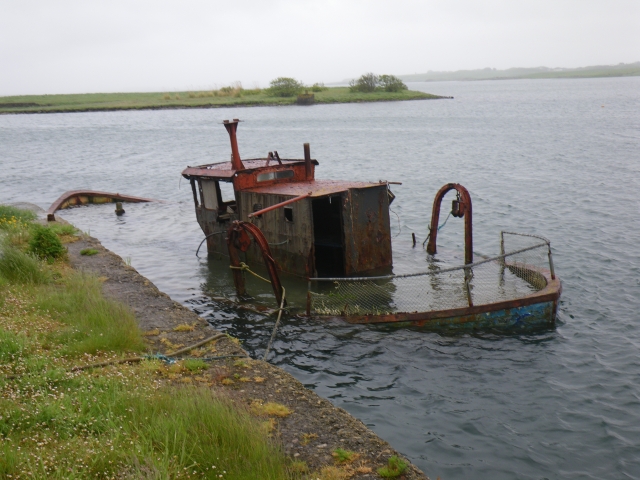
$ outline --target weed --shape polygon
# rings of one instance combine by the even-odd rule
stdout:
[[[123,260],[124,264],[127,266],[131,266],[131,261],[132,263],[131,257],[125,257]]]
[[[345,450],[341,448],[336,448],[332,453],[332,455],[336,461],[336,462],[341,463],[347,463],[351,462],[356,459],[359,455],[353,451]]]
[[[164,94],[163,97],[164,100],[170,100],[171,98],[172,97],[168,94]]]
[[[99,252],[98,250],[90,248],[87,248],[80,251],[80,254],[84,256],[92,256],[98,254]]]
[[[309,468],[306,462],[304,461],[292,461],[289,467],[289,469],[292,473],[296,475],[300,474],[304,474],[308,472]]]
[[[234,367],[246,369],[251,367],[243,360],[237,360],[233,362]]]
[[[178,332],[187,332],[194,331],[195,327],[195,325],[184,324],[180,324],[173,329],[173,331]]]
[[[193,92],[188,92],[188,97],[191,98],[196,98],[196,94]]]
[[[261,415],[281,417],[285,417],[291,414],[292,412],[289,408],[284,405],[273,402],[268,402],[265,404],[259,401],[255,401],[251,406],[252,411],[257,415]]]
[[[389,458],[387,466],[381,467],[377,471],[380,476],[384,478],[395,478],[403,474],[407,467],[407,463],[395,455]]]
[[[311,475],[312,478],[317,478],[320,480],[346,480],[352,476],[352,471],[349,469],[340,468],[335,466],[324,466],[320,471],[318,475]]]
[[[302,445],[307,445],[313,441],[314,440],[318,438],[318,435],[314,433],[305,433],[304,435],[303,433],[300,443]]]
[[[52,231],[57,235],[62,237],[63,236],[70,236],[76,234],[77,230],[74,226],[69,224],[49,223],[48,228]]]
[[[32,232],[28,248],[29,252],[41,258],[51,262],[55,259],[63,257],[66,253],[66,250],[55,232],[51,228],[38,225],[33,225]]]
[[[185,369],[189,370],[191,372],[199,372],[208,369],[208,364],[203,361],[198,359],[187,359],[182,362]]]

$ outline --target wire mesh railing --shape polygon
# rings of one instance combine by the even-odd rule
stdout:
[[[413,274],[349,278],[311,278],[309,282],[307,312],[312,315],[353,316],[439,311],[487,304],[520,298],[543,289],[548,283],[543,271],[549,271],[553,279],[553,265],[549,240],[539,236],[509,232],[501,232],[501,255],[470,264],[443,269],[437,262],[430,263],[427,271]]]

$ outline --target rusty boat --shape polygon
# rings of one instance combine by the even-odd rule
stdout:
[[[203,230],[208,254],[228,256],[238,302],[251,302],[251,294],[247,289],[246,275],[259,269],[269,283],[281,311],[286,299],[280,276],[297,278],[297,284],[306,284],[306,297],[299,309],[299,315],[330,319],[341,319],[351,323],[372,323],[452,328],[513,328],[549,327],[554,326],[562,282],[555,276],[550,242],[542,236],[500,231],[501,253],[474,261],[472,223],[472,200],[466,188],[456,183],[445,184],[435,195],[426,247],[428,260],[436,259],[438,225],[442,200],[449,191],[456,191],[450,215],[465,219],[464,263],[453,266],[429,260],[419,271],[399,275],[392,273],[393,261],[389,207],[395,197],[390,188],[395,182],[358,182],[315,179],[315,170],[319,163],[311,157],[309,144],[304,144],[304,159],[283,159],[275,150],[263,158],[241,160],[237,139],[238,119],[222,122],[229,135],[231,147],[230,161],[185,168],[181,175],[190,182],[197,221]],[[233,192],[233,198],[223,200],[223,190]]]

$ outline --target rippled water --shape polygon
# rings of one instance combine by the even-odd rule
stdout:
[[[557,328],[529,335],[459,334],[286,319],[277,336],[271,359],[320,394],[355,415],[406,455],[433,478],[640,478],[640,334],[638,326],[640,301],[640,78],[636,78],[413,84],[413,88],[454,96],[455,100],[324,106],[0,116],[0,202],[30,201],[46,207],[64,191],[83,187],[165,199],[167,203],[128,205],[125,217],[115,218],[112,206],[94,206],[65,211],[63,216],[125,258],[166,293],[208,317],[215,326],[241,338],[253,355],[262,355],[274,321],[212,301],[207,292],[231,294],[226,263],[193,256],[203,235],[195,221],[190,189],[178,174],[186,166],[228,159],[228,138],[218,121],[236,116],[246,121],[239,128],[240,152],[246,159],[277,149],[283,157],[302,157],[302,142],[311,142],[312,156],[320,161],[317,178],[387,179],[404,183],[394,189],[401,230],[393,223],[394,251],[422,260],[422,252],[410,251],[411,232],[424,239],[433,196],[441,185],[455,180],[469,188],[474,202],[475,250],[487,254],[498,253],[498,232],[503,229],[541,234],[551,238],[557,271],[564,285]],[[462,252],[462,222],[450,220],[437,242],[453,252]]]

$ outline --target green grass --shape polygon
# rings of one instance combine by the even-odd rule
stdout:
[[[0,205],[0,228],[8,222],[12,220],[17,220],[23,223],[33,222],[38,216],[33,212],[28,210],[19,209],[15,207],[4,205]]]
[[[82,249],[80,252],[81,255],[86,256],[92,256],[98,254],[99,252],[98,250],[90,248],[85,248],[87,249]]]
[[[386,478],[394,478],[398,477],[403,474],[407,467],[407,464],[403,460],[398,457],[394,455],[395,456],[390,457],[387,465],[378,469],[377,472],[381,477]]]
[[[22,251],[10,245],[6,245],[2,250],[0,257],[0,277],[7,281],[20,284],[48,284],[51,280],[51,274],[44,264],[33,255]]]
[[[0,113],[32,113],[143,109],[190,108],[209,108],[244,105],[248,106],[267,105],[291,105],[295,103],[296,97],[283,98],[270,95],[267,89],[259,90],[244,90],[229,87],[229,91],[204,92],[106,93],[58,95],[39,95],[0,97]],[[434,99],[441,97],[421,92],[407,90],[399,92],[351,93],[348,87],[332,87],[319,92],[314,92],[316,103],[340,103]]]
[[[73,366],[121,358],[143,350],[142,336],[131,311],[123,305],[103,298],[99,279],[73,271],[61,259],[49,265],[4,241],[0,248],[0,478],[58,479],[111,478],[185,479],[189,478],[274,479],[292,478],[284,454],[267,438],[260,421],[227,400],[216,396],[208,387],[179,387],[169,381],[201,373],[206,364],[200,360],[186,361],[178,374],[158,361],[114,365],[94,370],[72,371]],[[44,282],[36,273],[25,274],[31,271],[48,273]]]

